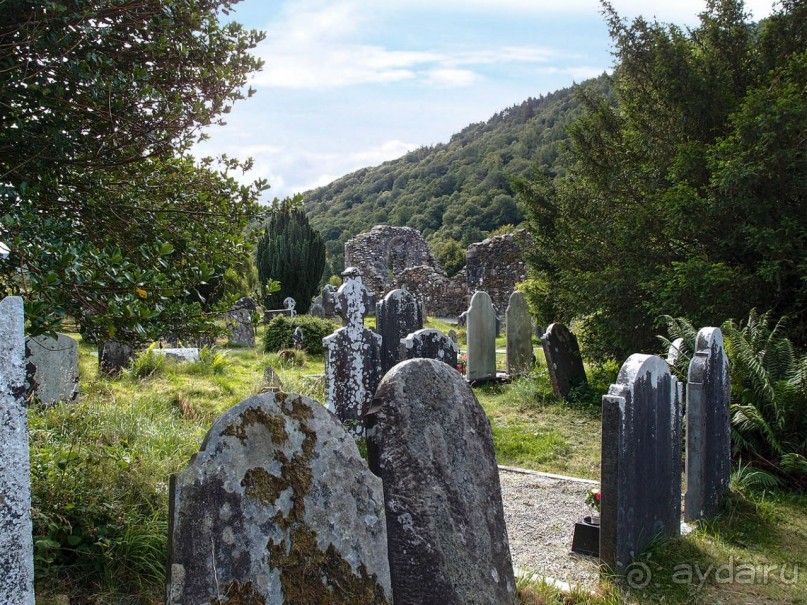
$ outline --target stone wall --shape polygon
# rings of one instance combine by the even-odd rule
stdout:
[[[508,304],[509,297],[514,290],[515,284],[527,278],[527,270],[525,251],[531,245],[531,239],[526,230],[521,229],[512,234],[499,235],[469,246],[466,257],[467,286],[469,293],[479,290],[486,291],[490,296],[494,305],[500,314],[503,314]]]
[[[425,265],[408,268],[397,275],[395,281],[395,287],[405,289],[412,293],[425,304],[426,314],[435,317],[455,317],[467,309],[469,302],[469,295],[466,283],[465,270],[460,271],[456,276],[449,278],[442,270]]]
[[[396,287],[394,278],[407,268],[425,265],[434,268],[438,268],[438,264],[420,233],[415,229],[408,227],[396,227],[384,225],[377,225],[368,232],[361,234],[345,243],[345,267],[358,267],[362,272],[362,282],[376,300],[381,300],[385,293]]]

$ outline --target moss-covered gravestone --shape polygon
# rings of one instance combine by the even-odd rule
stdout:
[[[420,358],[436,359],[445,363],[451,367],[456,369],[458,354],[458,344],[447,335],[435,329],[420,329],[401,339],[399,344],[400,352],[399,356],[401,360]]]
[[[248,399],[230,409],[214,424],[188,467],[172,477],[170,491],[169,565],[166,601],[168,605],[223,604],[278,605],[378,605],[392,602],[381,481],[371,473],[360,456],[356,444],[333,415],[316,401],[297,395],[266,393]]]

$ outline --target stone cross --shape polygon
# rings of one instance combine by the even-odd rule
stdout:
[[[685,474],[686,480],[685,503],[685,521],[693,521],[700,518],[710,519],[717,515],[728,491],[731,471],[731,439],[730,408],[731,390],[728,360],[724,349],[722,333],[719,328],[708,327],[699,330],[696,341],[696,352],[690,363],[686,393],[686,443]]]
[[[527,374],[533,369],[535,362],[532,344],[532,321],[525,293],[516,291],[511,294],[506,312],[506,355],[507,373],[513,376]]]
[[[496,354],[495,349],[496,315],[489,295],[483,291],[478,291],[473,294],[467,316],[467,379],[471,381],[495,379],[496,375]]]
[[[32,523],[30,510],[31,505],[29,446],[25,397],[25,350],[23,298],[13,296],[0,300],[0,603],[11,605],[34,605]]]
[[[368,314],[370,299],[367,289],[362,284],[360,270],[350,268],[342,274],[345,279],[335,295],[335,311],[343,317],[344,327],[323,339],[323,345],[326,350],[325,359],[325,388],[327,405],[357,437],[363,434],[363,416],[370,406],[375,392],[382,375],[381,362],[382,336],[363,326],[364,317]]]
[[[284,308],[288,310],[289,313],[289,317],[295,317],[297,313],[296,313],[295,309],[296,305],[296,300],[291,297],[286,297],[283,302]]]
[[[169,497],[169,557],[166,605],[331,603],[345,605],[392,605],[382,482],[368,470],[355,444],[337,420],[320,403],[296,394],[264,393],[238,403],[215,422],[187,468],[171,477]]]
[[[576,336],[563,323],[553,323],[547,329],[541,339],[547,365],[555,396],[565,398],[569,395],[572,388],[587,383],[587,380],[581,354]]]
[[[400,340],[400,359],[428,358],[444,362],[452,368],[456,368],[458,355],[458,344],[447,335],[435,329],[420,329]]]
[[[516,601],[514,576],[504,516],[498,470],[489,421],[472,390],[459,373],[445,364],[433,359],[411,359],[396,365],[381,381],[368,421],[367,442],[370,467],[383,481],[392,588],[396,604],[464,604],[513,605]]]
[[[676,536],[680,533],[681,498],[681,385],[670,372],[667,363],[658,356],[633,354],[623,365],[614,384],[602,399],[601,525],[600,530],[600,559],[617,574],[623,574],[635,557],[657,537]]]
[[[414,332],[423,328],[423,320],[422,309],[414,295],[403,289],[395,289],[386,294],[383,300],[376,304],[376,317],[377,331],[382,335],[382,371],[386,373],[402,359],[399,348],[401,339]]]

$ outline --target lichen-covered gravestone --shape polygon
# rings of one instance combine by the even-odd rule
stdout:
[[[250,347],[255,346],[255,329],[252,320],[252,312],[249,308],[236,306],[225,314],[225,319],[229,333],[229,343],[232,345]]]
[[[587,380],[581,354],[576,336],[563,323],[553,323],[547,329],[541,339],[548,369],[555,396],[565,398],[569,395],[572,388],[585,384]]]
[[[74,402],[79,395],[78,342],[67,335],[58,334],[56,339],[46,336],[27,338],[25,342],[26,364],[26,398],[30,401],[36,401],[45,405],[53,405],[60,402]]]
[[[385,373],[400,361],[400,343],[407,335],[423,328],[423,316],[421,307],[414,295],[403,289],[395,289],[386,294],[383,300],[376,305],[376,318],[377,330],[382,338],[382,348],[381,353],[382,369]]]
[[[383,480],[392,586],[396,604],[483,605],[512,605],[515,601],[515,583],[503,509],[498,471],[489,421],[469,386],[458,373],[445,364],[431,359],[414,359],[400,363],[385,376],[377,392],[372,413],[368,417],[368,455],[371,467]]]
[[[458,345],[449,336],[435,329],[420,329],[400,340],[400,351],[399,358],[403,360],[419,358],[433,359],[444,362],[454,369],[457,365]]]
[[[339,604],[344,605],[384,605],[392,602],[381,481],[369,471],[356,446],[335,417],[316,401],[297,395],[267,393],[252,397],[231,408],[214,424],[188,468],[171,477],[168,580],[166,594],[166,605],[228,604],[273,605]]]
[[[521,375],[529,373],[533,369],[535,363],[532,344],[532,321],[525,294],[522,292],[516,291],[511,294],[506,312],[506,362],[508,375]]]
[[[730,379],[728,360],[724,349],[722,333],[719,328],[708,327],[699,330],[696,341],[696,352],[690,363],[686,396],[686,454],[685,469],[686,485],[684,511],[686,521],[693,521],[700,518],[710,519],[717,515],[728,490],[731,472]]]
[[[616,573],[624,573],[634,557],[658,536],[664,537],[678,535],[680,531],[681,499],[681,385],[670,372],[666,362],[657,356],[633,354],[623,365],[614,384],[602,400],[601,526],[600,531],[600,559]]]
[[[129,345],[116,341],[105,341],[99,347],[99,371],[104,374],[111,375],[117,374],[123,369],[130,366],[135,353],[134,349]]]
[[[4,605],[34,605],[34,582],[30,484],[29,448],[25,400],[25,348],[23,298],[7,297],[0,302],[0,602]]]
[[[496,320],[496,314],[489,295],[483,291],[476,291],[473,296],[467,314],[467,380],[472,381],[494,379],[496,375],[496,354],[495,350]]]
[[[178,363],[189,362],[200,362],[200,352],[198,348],[186,347],[181,348],[172,348],[152,349],[154,354],[161,355]]]
[[[362,325],[370,307],[370,297],[361,280],[361,272],[354,268],[349,268],[342,274],[344,281],[335,295],[334,310],[343,317],[345,326],[322,340],[325,351],[325,391],[328,408],[335,413],[355,436],[363,435],[363,415],[369,408],[382,375],[381,364],[381,336]]]

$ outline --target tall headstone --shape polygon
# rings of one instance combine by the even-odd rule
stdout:
[[[492,379],[496,378],[496,354],[495,349],[496,315],[489,295],[483,291],[476,291],[472,297],[467,317],[467,379],[471,381]]]
[[[381,362],[381,336],[363,325],[364,318],[369,312],[370,296],[362,283],[360,270],[349,268],[343,273],[344,280],[335,296],[334,311],[343,317],[344,327],[323,339],[323,345],[325,349],[325,389],[327,405],[355,436],[361,436],[363,432],[362,418],[369,408],[382,375]]]
[[[383,379],[376,395],[367,435],[370,466],[383,480],[393,595],[397,604],[510,605],[515,603],[515,584],[503,509],[498,471],[489,421],[469,386],[455,370],[433,359],[412,359],[395,366]]]
[[[707,326],[698,332],[696,343],[696,352],[690,363],[686,393],[686,452],[685,469],[686,485],[684,511],[686,521],[693,521],[700,518],[710,519],[717,515],[728,491],[731,471],[730,378],[728,359],[725,353],[721,329]]]
[[[400,352],[399,356],[401,360],[420,358],[434,359],[445,363],[456,369],[458,354],[458,345],[447,335],[435,329],[420,329],[400,340]]]
[[[577,339],[575,335],[562,323],[552,323],[541,338],[544,353],[555,396],[565,398],[569,395],[572,388],[587,383],[585,371]]]
[[[382,336],[382,350],[381,355],[382,369],[385,373],[400,361],[400,343],[407,335],[423,328],[423,319],[422,308],[414,295],[403,289],[395,289],[386,294],[383,300],[376,304],[376,320],[377,330]]]
[[[57,334],[56,338],[45,336],[27,338],[25,342],[26,366],[26,397],[28,401],[35,401],[45,405],[53,405],[60,402],[73,402],[78,398],[79,389],[78,341],[64,334]]]
[[[171,477],[169,500],[169,559],[166,605],[215,604],[256,604],[269,605],[329,603],[344,605],[391,605],[391,595],[382,484],[367,468],[356,446],[335,417],[319,403],[299,395],[265,393],[250,398],[229,409],[213,426],[187,468]]]
[[[617,573],[624,573],[634,557],[658,536],[674,536],[680,533],[681,500],[681,385],[670,372],[666,362],[657,356],[633,354],[623,365],[614,384],[602,400],[601,524],[600,533],[600,559]]]
[[[32,523],[30,509],[31,505],[29,448],[25,396],[25,350],[23,298],[14,296],[0,300],[0,603],[11,605],[34,605]]]
[[[102,374],[113,375],[120,373],[121,370],[130,366],[135,353],[133,348],[126,344],[116,341],[104,341],[99,347],[99,370]]]
[[[511,294],[506,312],[506,362],[508,375],[521,375],[529,373],[533,369],[535,362],[532,344],[532,321],[525,294],[522,292],[516,291]]]

